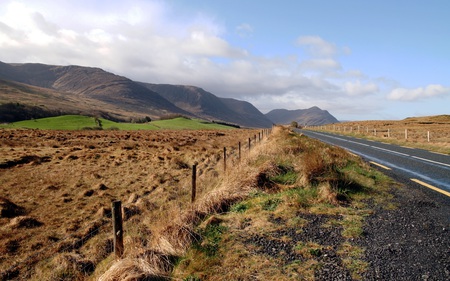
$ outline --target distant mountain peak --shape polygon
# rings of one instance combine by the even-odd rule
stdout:
[[[237,124],[246,127],[268,127],[272,126],[272,122],[263,114],[251,104],[247,102],[234,99],[221,98],[201,88],[194,86],[178,85],[142,83],[143,85],[156,92],[177,106],[196,115],[201,118],[218,121],[223,121],[229,123]]]
[[[279,124],[289,124],[294,121],[301,125],[321,125],[340,122],[327,111],[323,110],[316,106],[306,109],[289,110],[285,109],[276,109],[271,111],[266,114],[266,117],[273,121],[274,123]]]

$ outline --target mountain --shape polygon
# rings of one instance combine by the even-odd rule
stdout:
[[[294,121],[301,125],[321,125],[333,123],[338,123],[339,121],[327,111],[321,109],[317,107],[312,107],[308,109],[289,110],[283,109],[276,109],[269,112],[265,114],[267,118],[278,124],[289,124]]]
[[[181,115],[234,124],[246,127],[271,127],[273,123],[289,123],[296,120],[299,124],[321,124],[337,122],[335,118],[328,113],[317,108],[313,108],[303,111],[274,110],[265,115],[248,102],[227,98],[221,98],[196,86],[140,83],[98,68],[78,66],[61,66],[32,63],[21,64],[0,62],[0,122],[10,122],[26,119],[68,114],[78,114],[98,116],[117,121],[138,121],[150,118],[155,119],[170,115]]]
[[[141,85],[127,78],[110,73],[98,68],[75,66],[58,66],[39,64],[10,64],[0,63],[0,79],[17,82],[26,85],[34,86],[34,92],[39,92],[48,98],[50,93],[54,94],[59,93],[60,98],[68,98],[77,101],[72,105],[76,107],[84,104],[86,108],[97,108],[100,103],[103,111],[112,113],[119,112],[118,117],[123,117],[123,119],[137,118],[147,116],[154,118],[169,114],[180,114],[191,116],[191,114],[177,107],[156,93]],[[40,92],[36,87],[43,88]]]
[[[272,123],[269,119],[251,104],[247,102],[234,99],[224,98],[220,98],[198,87],[181,85],[157,84],[141,83],[151,90],[156,92],[178,107],[204,119],[220,121],[237,124],[248,127],[271,127]]]

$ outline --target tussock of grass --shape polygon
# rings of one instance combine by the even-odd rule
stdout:
[[[114,280],[122,280],[127,281],[142,280],[163,281],[168,279],[166,267],[168,260],[164,260],[160,255],[151,254],[144,258],[133,259],[127,258],[121,260],[112,265],[112,267],[104,274],[98,279],[99,281]]]

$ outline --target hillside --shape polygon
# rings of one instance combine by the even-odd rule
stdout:
[[[339,122],[336,118],[327,111],[321,109],[317,107],[312,107],[308,109],[289,110],[283,109],[276,109],[271,111],[266,114],[266,117],[278,124],[289,124],[295,120],[299,125],[321,125],[335,123]]]
[[[80,106],[84,106],[83,110],[92,110],[100,103],[103,111],[118,115],[125,119],[137,118],[147,116],[154,118],[164,115],[171,114],[179,114],[190,115],[189,113],[175,106],[156,93],[127,78],[110,73],[98,68],[85,67],[79,66],[55,66],[40,64],[10,64],[0,63],[0,79],[9,80],[36,87],[44,88],[45,90],[34,88],[34,92],[38,94],[42,93],[39,98],[44,99],[43,104],[45,105],[53,100],[56,93],[60,93],[53,104],[57,104],[60,99],[70,99],[73,109],[80,110]],[[23,102],[20,96],[16,96],[16,101]],[[0,93],[3,99],[4,92]],[[59,105],[65,109],[64,104]],[[24,102],[27,106],[31,103]],[[10,84],[9,87],[16,86]]]
[[[243,101],[222,99],[200,88],[191,86],[159,85],[141,83],[133,81],[125,77],[116,75],[98,68],[78,66],[57,66],[33,63],[19,64],[9,64],[0,62],[0,122],[10,122],[33,118],[37,118],[67,114],[79,114],[102,117],[119,121],[125,121],[140,120],[147,117],[155,119],[169,115],[181,115],[236,124],[247,127],[269,127],[273,124],[252,105]]]
[[[273,123],[286,124],[296,120],[299,124],[318,125],[337,122],[336,118],[327,112],[316,107],[308,109],[291,111],[280,109],[274,110],[265,115],[251,104],[241,100],[219,97],[198,87],[181,85],[155,84],[136,82],[124,77],[97,68],[71,65],[67,66],[48,65],[35,63],[11,64],[0,62],[0,122],[9,122],[68,114],[78,114],[103,117],[109,119],[119,121],[133,121],[145,119],[149,117],[154,120],[169,115],[181,115],[235,124],[246,127],[271,127]]]
[[[11,122],[63,115],[72,114],[97,116],[112,120],[123,120],[128,118],[132,113],[117,107],[112,107],[109,103],[87,97],[80,98],[79,96],[51,89],[33,86],[22,83],[0,79],[0,122]]]
[[[156,92],[177,106],[195,115],[205,119],[213,120],[217,119],[223,121],[242,125],[248,127],[268,127],[272,126],[272,122],[268,119],[258,110],[251,104],[247,102],[233,99],[220,98],[200,88],[194,86],[142,83],[148,88]]]

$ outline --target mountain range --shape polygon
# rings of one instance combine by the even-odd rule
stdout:
[[[337,121],[331,114],[316,107],[301,111],[296,111],[274,110],[265,115],[251,104],[247,102],[235,99],[218,97],[196,86],[141,83],[103,70],[99,68],[76,66],[61,66],[30,63],[23,64],[7,63],[0,62],[0,122],[11,122],[26,119],[37,118],[67,114],[79,114],[97,116],[117,121],[135,121],[153,119],[178,115],[234,124],[246,127],[270,127],[274,123],[288,124],[292,121],[296,121],[300,124],[318,125]]]

